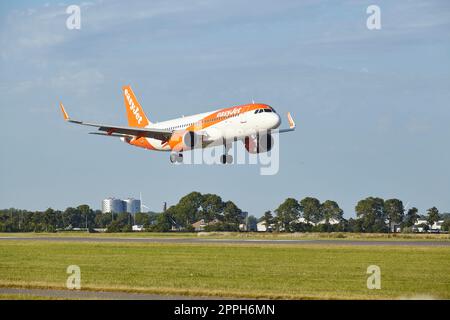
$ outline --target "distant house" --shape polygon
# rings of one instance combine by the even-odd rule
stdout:
[[[425,219],[418,219],[417,221],[412,228],[414,232],[427,232],[427,231],[424,227],[425,225],[428,226],[428,221]],[[442,227],[442,225],[444,222],[444,220],[439,220],[433,224],[428,232],[434,232],[432,231],[439,232],[440,232]]]
[[[257,230],[258,232],[262,232],[271,231],[276,229],[276,224],[271,224],[267,229],[265,221],[260,221],[257,225]],[[298,218],[290,223],[293,224],[299,223],[308,224],[314,226],[319,225],[326,224],[326,220],[324,219],[316,223],[308,221],[302,217]],[[331,219],[327,222],[331,225],[335,225],[340,223],[342,221],[335,219]],[[284,229],[281,225],[279,231],[283,231]]]
[[[258,222],[256,226],[256,231],[261,232],[265,232],[269,231],[270,232],[274,230],[275,230],[275,224],[270,224],[267,228],[265,220],[260,222]]]
[[[204,219],[202,219],[192,224],[192,228],[193,227],[195,231],[204,231],[205,227],[209,225],[213,225],[219,222],[217,219],[212,220],[214,221],[207,222],[206,223]]]
[[[331,225],[335,225],[340,223],[340,220],[339,220],[332,218],[330,219],[329,219],[328,223]],[[320,221],[317,224],[317,225],[326,224],[326,220],[324,219]]]
[[[326,224],[326,219],[324,219],[316,223],[312,222],[307,220],[302,217],[301,217],[298,219],[293,221],[292,223],[300,223],[309,224],[313,226]],[[328,223],[331,225],[335,225],[340,223],[340,221],[332,218],[333,219],[329,219]]]
[[[144,226],[142,225],[133,225],[132,227],[132,231],[144,231]]]
[[[301,223],[315,225],[313,224],[315,223],[308,221],[302,217],[299,218],[291,222],[292,223]]]

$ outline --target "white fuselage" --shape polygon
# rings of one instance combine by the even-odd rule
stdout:
[[[213,111],[150,124],[148,128],[173,130],[175,132],[193,131],[197,133],[208,137],[209,142],[208,146],[222,145],[224,140],[241,140],[248,136],[264,131],[278,128],[281,122],[279,115],[270,106],[262,104],[251,104],[242,106],[216,110]],[[169,143],[165,143],[158,139],[146,138],[148,142],[154,150],[167,151],[171,151],[172,147]]]

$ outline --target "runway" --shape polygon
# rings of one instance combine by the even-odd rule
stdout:
[[[235,300],[237,298],[232,298],[209,296],[167,295],[163,295],[139,293],[103,291],[62,290],[60,289],[35,289],[13,288],[0,288],[0,295],[21,295],[39,297],[43,297],[53,299],[76,299],[87,300],[91,299],[98,300],[218,300],[231,299]]]
[[[0,237],[0,241],[37,241],[60,242],[86,242],[109,243],[151,243],[194,244],[256,244],[279,245],[328,245],[351,246],[450,246],[450,241],[442,241],[426,240],[422,241],[414,240],[351,240],[324,239],[319,240],[303,239],[288,240],[284,239],[221,239],[199,238],[144,238],[96,237],[16,237],[13,236],[9,237]]]

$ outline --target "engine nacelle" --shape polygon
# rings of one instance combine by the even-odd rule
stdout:
[[[201,147],[202,143],[202,136],[199,135],[193,131],[187,131],[183,134],[182,139],[183,149],[185,150],[189,150]]]
[[[271,150],[273,146],[274,142],[274,140],[271,134],[259,134],[255,136],[246,137],[245,140],[245,145],[246,149],[248,152],[253,154],[267,152]]]

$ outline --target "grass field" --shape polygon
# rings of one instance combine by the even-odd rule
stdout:
[[[98,233],[76,232],[40,233],[0,233],[0,237],[78,237],[109,238],[113,237],[132,238],[199,238],[197,237],[224,239],[331,239],[354,240],[361,240],[365,241],[372,240],[403,240],[422,240],[445,241],[450,241],[450,234],[407,234],[397,233],[393,234],[379,233],[367,234],[369,233],[345,233],[341,232],[329,233],[286,233],[246,232],[202,232],[198,233],[176,232],[168,232],[164,233],[148,232],[112,233]]]
[[[349,298],[364,299],[429,297],[450,299],[450,247],[351,246],[232,244],[109,243],[108,243],[49,242],[15,241],[0,241],[0,287],[50,288],[60,289],[65,287],[67,276],[66,271],[67,265],[80,265],[83,290],[113,290],[162,294],[211,295],[231,297],[303,299],[310,298],[344,299]],[[369,290],[366,285],[367,277],[366,270],[369,265],[378,265],[381,269],[381,290]]]

